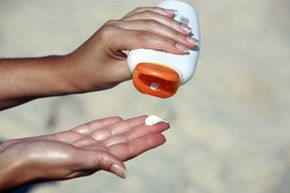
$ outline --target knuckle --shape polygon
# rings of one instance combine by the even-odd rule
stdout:
[[[144,8],[140,7],[135,8],[132,12],[137,12],[142,10]]]
[[[117,27],[108,23],[107,23],[100,29],[99,33],[100,31],[100,35],[102,39],[106,39],[111,37],[115,32],[117,29]]]
[[[175,44],[175,41],[169,38],[165,38],[161,41],[165,44],[163,45],[170,46],[171,46]]]
[[[169,18],[164,18],[164,20],[167,24],[169,27],[174,28],[179,28],[180,24],[180,23],[173,19]]]
[[[158,48],[162,50],[165,50],[172,49],[172,47],[175,47],[176,40],[175,40],[171,38],[161,36],[157,36],[152,33],[145,31],[142,31],[138,32],[138,40],[141,47],[146,48],[151,48],[152,46]]]
[[[186,41],[185,38],[185,36],[179,32],[175,31],[174,33],[174,37],[176,37],[176,40],[182,41]]]
[[[101,166],[101,169],[109,171],[107,170],[109,170],[112,163],[111,164],[111,160],[109,156],[105,152],[101,152],[99,158],[98,156],[98,160],[97,163],[98,161],[100,168]]]
[[[152,19],[148,20],[146,22],[146,27],[149,29],[154,30],[152,29],[157,29],[158,27],[158,22]]]
[[[101,30],[101,34],[106,35],[111,34],[115,29],[115,27],[113,26],[108,25],[104,26]]]
[[[175,30],[171,30],[171,34],[174,39],[182,39],[183,37],[183,35],[177,31]]]
[[[147,43],[151,38],[152,37],[151,33],[145,31],[141,31],[139,32],[138,33],[138,38],[141,44],[143,45],[147,45]]]
[[[152,17],[153,12],[150,10],[146,10],[141,13],[144,14],[145,17],[150,18]]]
[[[103,25],[106,26],[116,26],[118,22],[118,20],[109,20]]]
[[[162,48],[162,50],[167,51],[174,49],[175,49],[176,40],[175,42],[174,40],[167,38],[163,39],[160,43],[160,44]]]
[[[127,145],[123,143],[123,144],[120,145],[120,148],[124,156],[125,154],[127,158],[128,156],[130,158],[132,155],[131,156],[132,152],[131,148]]]

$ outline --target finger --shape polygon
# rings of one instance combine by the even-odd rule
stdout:
[[[81,134],[88,135],[96,130],[106,127],[107,127],[120,121],[122,121],[122,118],[118,117],[108,117],[110,118],[106,118],[93,121],[90,122],[79,126],[72,129],[72,131],[76,132]]]
[[[85,171],[89,171],[93,170],[96,171],[101,169],[102,170],[111,172],[122,178],[126,178],[126,169],[124,164],[120,159],[113,155],[107,152],[103,151],[93,151],[85,150],[87,151],[82,151],[82,152],[79,157],[79,159],[78,170]]]
[[[177,27],[172,27],[159,22],[159,21],[154,20],[150,19],[151,20],[146,19],[148,20],[134,20],[129,22],[127,21],[115,21],[115,25],[117,25],[121,28],[128,30],[132,30],[143,31],[151,32],[158,35],[169,38],[176,41],[177,42],[179,42],[189,48],[192,48],[196,46],[197,42],[197,41],[189,36],[187,35],[191,32],[189,31],[183,32],[183,31],[179,29],[181,25],[177,24]]]
[[[72,146],[73,144],[74,146],[79,148],[86,147],[91,145],[95,145],[95,146],[101,143],[97,141],[90,137],[84,137],[86,138],[82,138],[72,142]],[[98,150],[102,150],[104,149],[100,149]]]
[[[115,34],[110,37],[111,46],[112,50],[130,50],[142,48],[149,49],[159,50],[179,55],[188,53],[189,52],[189,48],[179,42],[177,42],[173,39],[158,35],[151,32],[143,31],[130,30],[118,29]]]
[[[130,129],[130,130],[125,132],[118,135],[113,135],[115,136],[110,137],[103,142],[104,145],[108,147],[111,146],[118,144],[125,143],[133,140],[147,135],[151,133],[159,133],[163,132],[169,128],[169,124],[164,122],[151,126],[148,126],[144,125]]]
[[[134,14],[143,12],[148,11],[154,12],[159,14],[164,15],[168,17],[173,17],[175,13],[175,11],[171,10],[164,9],[159,7],[141,7],[137,8],[125,15],[123,18],[127,18]]]
[[[119,134],[123,132],[125,132],[133,128],[137,127],[141,125],[144,125],[145,121],[145,120],[147,116],[142,116],[134,118],[133,118],[121,121],[111,125],[105,128],[97,130],[91,134],[91,137],[95,139],[96,140],[104,140],[111,136]]]
[[[168,27],[180,32],[181,33],[185,35],[189,35],[191,31],[191,28],[183,24],[182,24],[170,17],[163,15],[150,11],[146,11],[132,15],[129,17],[122,20],[128,21],[143,20],[156,21]],[[148,26],[148,25],[153,27],[155,28],[158,26],[150,24],[144,25],[143,24],[143,28]]]
[[[163,144],[166,140],[164,136],[162,134],[158,133],[151,133],[151,134],[129,141],[125,143],[119,144],[114,145],[109,148],[110,152],[121,160],[125,161],[133,158],[143,153],[144,152],[157,147]]]
[[[24,139],[15,139],[13,140],[9,140],[4,142],[6,143],[1,143],[0,146],[0,154],[6,149],[23,140]]]

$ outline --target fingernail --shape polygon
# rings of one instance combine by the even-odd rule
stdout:
[[[124,168],[116,164],[113,164],[110,169],[110,171],[114,173],[118,176],[125,179],[126,177],[126,172]]]
[[[184,53],[188,53],[189,51],[189,49],[185,46],[182,44],[177,42],[175,46],[176,46],[176,48],[184,52]]]
[[[194,45],[197,45],[198,44],[198,40],[195,39],[190,36],[187,36],[186,39],[188,42]]]
[[[180,24],[180,29],[188,34],[192,31],[192,30],[193,29],[188,26],[184,24]]]

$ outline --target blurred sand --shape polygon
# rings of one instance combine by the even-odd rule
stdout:
[[[125,181],[101,172],[86,178],[38,186],[30,192],[34,193],[115,192],[134,193],[160,192],[204,193],[290,193],[290,92],[289,88],[290,78],[289,58],[290,54],[290,38],[289,15],[290,5],[289,0],[243,0],[229,1],[192,0],[188,2],[192,3],[200,14],[202,37],[202,53],[195,76],[190,82],[181,88],[175,97],[166,100],[162,100],[139,94],[133,87],[131,82],[126,82],[111,90],[87,94],[38,100],[0,113],[0,138],[7,139],[43,134],[67,129],[91,120],[112,115],[117,115],[127,118],[145,114],[156,114],[167,118],[171,123],[172,129],[166,133],[167,144],[127,163],[128,177]],[[119,18],[136,7],[158,5],[158,0],[134,1],[125,0],[121,1],[113,0],[102,1],[90,0],[79,1],[75,0],[28,0],[24,1],[2,0],[0,4],[0,57],[40,56],[54,54],[64,54],[76,48],[101,26],[106,20]]]

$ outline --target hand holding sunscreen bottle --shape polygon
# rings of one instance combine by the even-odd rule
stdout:
[[[174,19],[184,25],[186,25],[192,29],[191,36],[195,39],[199,41],[199,45],[184,55],[178,55],[150,49],[141,49],[131,50],[128,55],[128,64],[133,76],[133,82],[135,87],[142,93],[162,98],[167,98],[173,96],[177,91],[179,87],[189,81],[193,76],[199,56],[200,36],[198,16],[195,10],[189,5],[181,1],[175,0],[165,0],[160,3],[158,7],[171,10],[177,10]]]

